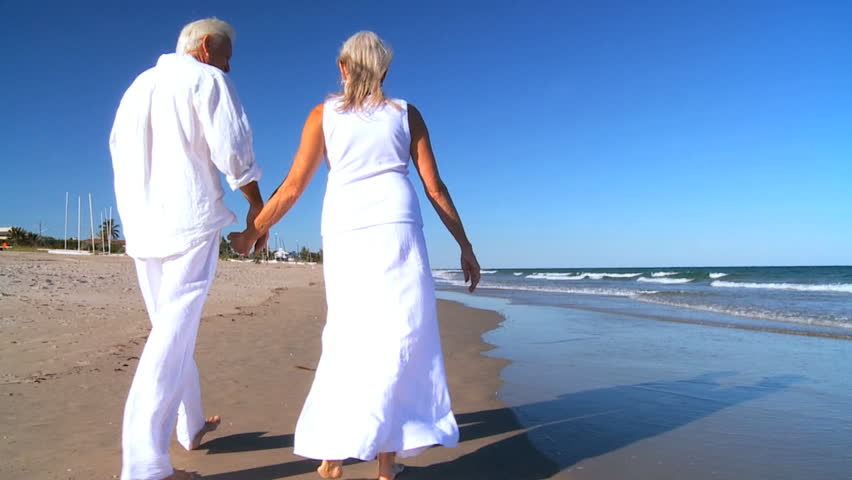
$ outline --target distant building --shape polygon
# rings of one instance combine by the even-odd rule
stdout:
[[[3,241],[8,240],[9,234],[10,236],[10,231],[12,227],[0,227],[0,241]]]

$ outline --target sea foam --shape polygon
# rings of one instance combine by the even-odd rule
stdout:
[[[607,278],[632,278],[641,275],[641,273],[609,273],[587,272],[577,274],[563,273],[534,273],[526,276],[526,278],[533,279],[558,280],[583,280],[587,279],[592,280],[601,280]]]
[[[660,298],[652,295],[647,296],[638,296],[632,297],[640,301],[707,312],[764,320],[814,326],[839,328],[844,329],[852,329],[852,318],[844,316],[833,318],[810,317],[802,314],[790,314],[757,308],[753,308],[719,305],[697,304]]]
[[[664,272],[655,272],[651,274],[651,276],[657,278],[662,277],[666,277],[676,275],[680,272],[666,272],[662,271]]]
[[[533,273],[526,276],[525,278],[532,279],[555,280],[580,280],[584,278],[582,275],[577,275],[566,273]]]
[[[655,283],[666,284],[683,284],[688,283],[693,281],[693,279],[685,278],[656,278],[641,277],[637,278],[638,283],[639,282]]]
[[[810,292],[852,293],[852,284],[807,284],[785,283],[767,283],[745,282],[736,282],[716,280],[710,283],[712,287],[727,288],[743,288],[752,289],[781,290]]]
[[[434,279],[444,281],[449,283],[454,284],[458,281],[459,275],[463,271],[459,270],[432,270],[432,276]],[[464,284],[463,280],[459,283]]]
[[[640,295],[655,294],[660,292],[655,290],[634,290],[610,288],[552,287],[526,286],[519,286],[499,284],[492,284],[488,282],[482,282],[479,287],[483,288],[529,292],[557,293],[564,294],[592,295],[622,297],[635,297]]]

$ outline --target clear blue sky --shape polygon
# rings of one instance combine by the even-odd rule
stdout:
[[[852,264],[852,3],[845,2],[740,1],[504,2],[34,2],[0,1],[0,38],[2,46],[0,157],[0,224],[36,230],[41,219],[51,236],[62,237],[65,192],[95,196],[95,211],[115,204],[107,140],[118,101],[135,76],[155,63],[159,54],[171,52],[183,24],[210,15],[229,21],[237,31],[231,74],[253,126],[257,159],[265,171],[261,186],[265,197],[283,180],[298,144],[301,127],[309,109],[337,88],[336,55],[340,44],[356,30],[374,30],[395,48],[395,58],[385,85],[387,92],[416,104],[429,124],[440,169],[456,203],[484,267]],[[320,247],[319,221],[326,174],[324,166],[289,216],[273,229],[288,247]],[[426,234],[434,267],[456,267],[457,247],[421,194]],[[228,195],[227,203],[242,219],[247,207],[238,191]],[[70,217],[76,233],[76,207]]]

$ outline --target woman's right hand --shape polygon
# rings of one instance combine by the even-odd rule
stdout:
[[[466,248],[462,248],[461,259],[461,266],[464,276],[465,282],[470,282],[468,289],[471,293],[474,291],[480,280],[480,267],[471,246]]]

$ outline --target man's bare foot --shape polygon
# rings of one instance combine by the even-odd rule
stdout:
[[[404,466],[401,464],[395,463],[395,453],[391,452],[392,453],[381,453],[378,455],[379,465],[379,471],[378,480],[394,480],[396,476],[404,470]]]
[[[201,445],[203,437],[205,434],[216,430],[220,423],[222,419],[218,416],[212,416],[207,418],[205,424],[198,433],[194,437],[189,450],[193,450],[197,448]]]
[[[164,478],[163,480],[193,480],[202,478],[196,473],[194,472],[189,472],[182,470],[175,469],[172,475]]]
[[[327,478],[336,479],[342,477],[342,460],[323,460],[321,464],[317,469],[318,474],[323,478]]]
[[[378,480],[394,480],[398,474],[399,474],[405,470],[404,464],[394,463],[390,469],[390,471],[384,472],[380,472]]]

